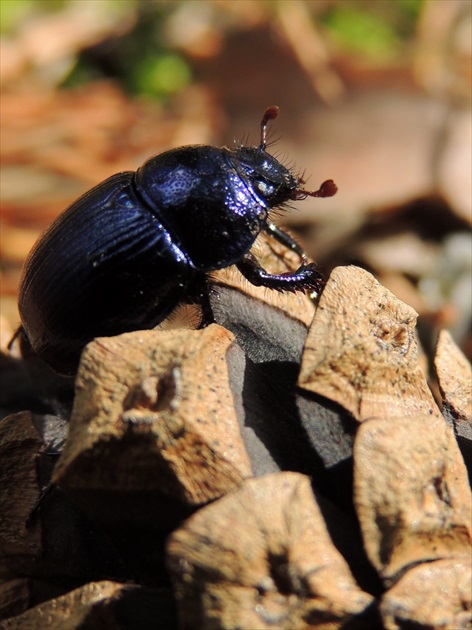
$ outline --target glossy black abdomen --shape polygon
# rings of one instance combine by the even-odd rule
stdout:
[[[22,278],[19,307],[24,330],[34,350],[60,372],[74,372],[83,345],[97,336],[109,336],[141,328],[151,328],[163,320],[174,308],[184,294],[195,273],[187,258],[155,216],[137,199],[132,183],[133,173],[127,172],[113,176],[81,197],[55,221],[31,253]]]

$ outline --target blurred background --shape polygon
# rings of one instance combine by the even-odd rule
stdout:
[[[420,313],[419,335],[427,351],[432,349],[439,328],[448,328],[469,357],[472,353],[470,330],[472,302],[471,291],[472,121],[471,117],[472,5],[469,0],[201,0],[197,1],[111,0],[1,0],[1,281],[2,347],[18,324],[16,295],[23,261],[40,232],[80,194],[115,172],[137,168],[149,156],[175,146],[194,143],[233,146],[234,141],[258,144],[260,118],[267,105],[279,105],[280,116],[271,126],[271,151],[308,180],[307,187],[315,190],[327,178],[334,179],[340,191],[332,199],[307,199],[282,218],[327,276],[334,265],[357,264],[369,270],[386,286]]]

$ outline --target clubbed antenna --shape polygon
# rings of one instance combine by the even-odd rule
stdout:
[[[338,189],[336,185],[333,180],[330,179],[323,182],[318,190],[314,191],[310,191],[300,190],[297,192],[305,198],[306,196],[319,197],[330,197],[336,194]]]
[[[279,106],[269,106],[265,111],[262,118],[261,123],[261,139],[259,149],[265,150],[267,145],[267,126],[269,121],[277,118],[279,111]]]

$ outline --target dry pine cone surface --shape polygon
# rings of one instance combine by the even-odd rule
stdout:
[[[74,387],[50,375],[42,385],[51,396],[40,401],[31,384],[31,408],[6,417],[1,423],[0,548],[5,579],[0,589],[0,628],[222,628],[226,629],[379,628],[471,628],[471,368],[447,332],[441,333],[433,362],[443,402],[441,411],[426,381],[423,357],[415,334],[416,313],[358,267],[335,268],[316,307],[302,294],[275,294],[240,283],[230,272],[216,280],[210,297],[215,323],[201,330],[178,329],[143,331],[95,340],[85,349]]]

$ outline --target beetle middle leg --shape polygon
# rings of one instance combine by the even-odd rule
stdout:
[[[301,246],[288,234],[279,228],[272,222],[267,222],[264,229],[267,233],[280,243],[285,246],[290,250],[295,252],[302,260],[305,263],[307,260],[307,255]]]
[[[270,274],[260,266],[256,258],[251,253],[247,253],[236,265],[239,270],[248,281],[257,286],[262,286],[280,291],[291,291],[320,292],[325,283],[322,275],[318,272],[314,263],[303,264],[295,272],[279,274]]]

